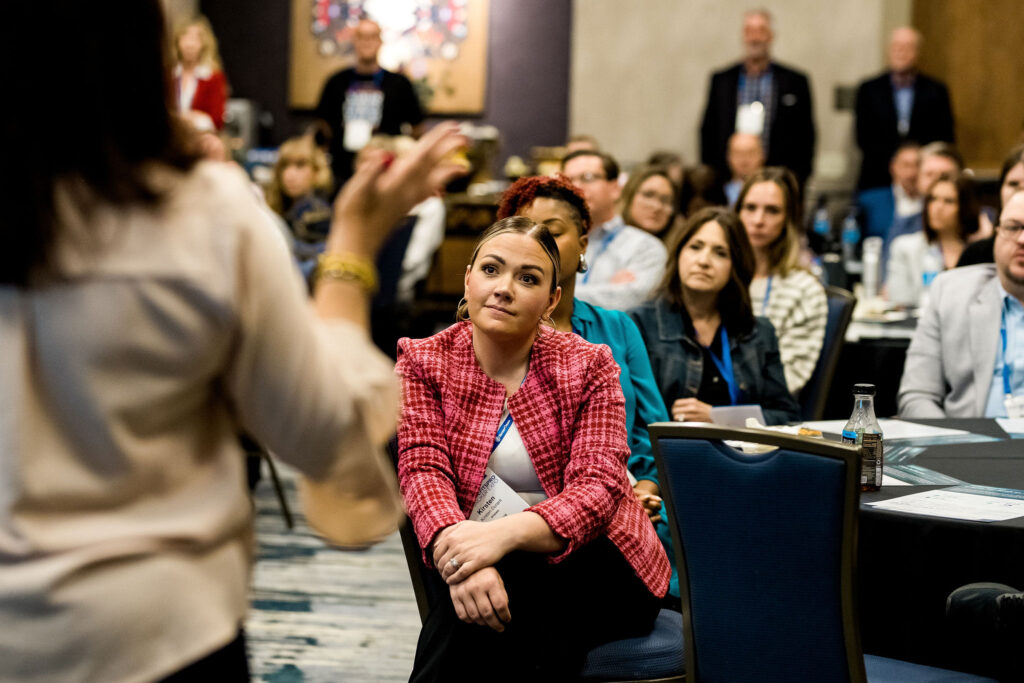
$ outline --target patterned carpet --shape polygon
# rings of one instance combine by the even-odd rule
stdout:
[[[399,536],[396,532],[386,542],[365,552],[343,552],[326,546],[307,526],[297,506],[293,474],[281,471],[297,527],[288,531],[270,482],[265,476],[256,489],[256,535],[260,550],[252,581],[252,610],[246,625],[252,680],[276,683],[320,682],[407,681],[411,669],[420,622]]]

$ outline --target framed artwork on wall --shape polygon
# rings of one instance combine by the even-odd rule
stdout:
[[[351,39],[357,21],[365,15],[381,25],[383,43],[378,60],[385,69],[402,72],[412,81],[428,115],[479,115],[483,113],[486,91],[489,0],[292,0],[289,105],[297,109],[311,109],[316,106],[324,83],[336,71],[351,66],[354,61]]]

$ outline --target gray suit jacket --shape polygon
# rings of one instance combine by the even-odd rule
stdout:
[[[1000,316],[1002,293],[994,264],[981,264],[947,271],[937,276],[929,288],[929,302],[920,319],[908,351],[898,398],[900,417],[983,417],[993,376],[999,341]]]

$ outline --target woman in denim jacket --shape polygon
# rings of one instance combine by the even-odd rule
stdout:
[[[759,404],[769,425],[799,420],[799,408],[786,386],[775,332],[769,320],[753,316],[748,290],[753,271],[753,254],[743,226],[733,212],[720,208],[706,208],[693,215],[669,241],[669,261],[656,298],[630,312],[645,341],[661,395],[674,421],[711,421],[711,406]]]

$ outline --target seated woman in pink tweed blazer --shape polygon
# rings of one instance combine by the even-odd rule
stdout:
[[[497,222],[483,235],[467,269],[459,323],[427,340],[400,340],[397,368],[403,387],[398,469],[402,492],[426,559],[447,583],[450,598],[432,609],[419,638],[412,680],[534,680],[577,675],[586,651],[600,642],[649,632],[668,586],[670,567],[652,524],[632,493],[626,474],[628,451],[623,398],[611,350],[541,324],[560,301],[558,248],[547,228],[521,216]],[[469,520],[488,467],[522,497],[524,510],[489,522]]]

